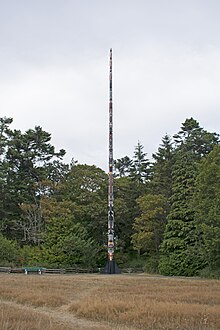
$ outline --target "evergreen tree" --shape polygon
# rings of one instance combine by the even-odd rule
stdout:
[[[197,173],[196,164],[192,153],[179,150],[176,155],[176,161],[173,167],[172,177],[173,179],[173,185],[171,201],[171,208],[168,219],[164,236],[164,240],[161,246],[161,250],[162,254],[160,262],[160,270],[162,274],[169,275],[186,275],[190,276],[196,273],[198,265],[198,259],[196,259],[192,252],[195,244],[195,231],[194,212],[191,203],[194,191],[195,178]]]
[[[11,131],[9,127],[12,122],[12,118],[8,118],[4,117],[0,119],[0,220],[0,231],[2,231],[6,229],[7,225],[5,220],[9,211],[7,205],[6,201],[7,181],[8,172],[9,168],[8,164],[5,160],[5,155],[7,151],[8,144],[9,138]]]
[[[140,188],[137,182],[133,181],[131,177],[121,177],[114,180],[114,199],[115,221],[115,232],[119,239],[118,242],[118,247],[121,251],[125,252],[129,252],[132,250],[131,241],[131,236],[134,232],[133,227],[133,222],[134,218],[138,215],[138,206],[136,200],[140,195]]]
[[[199,127],[198,122],[191,118],[186,120],[178,134],[174,136],[177,146],[174,155],[174,164],[172,170],[172,195],[170,200],[171,204],[171,209],[168,216],[168,220],[165,231],[164,240],[161,246],[162,255],[160,261],[160,270],[162,274],[177,275],[187,275],[189,276],[197,274],[203,264],[203,257],[197,253],[197,234],[195,220],[194,209],[192,205],[192,200],[195,189],[195,182],[198,171],[198,164],[202,157],[210,152],[218,142],[218,136],[214,133],[209,133]]]
[[[155,162],[153,165],[152,170],[152,175],[151,186],[152,191],[156,194],[161,194],[167,197],[168,199],[171,195],[172,185],[172,169],[174,161],[174,159],[173,152],[174,154],[173,144],[170,137],[167,135],[165,135],[162,140],[162,143],[155,154],[152,155]]]
[[[136,181],[140,184],[142,184],[150,180],[151,174],[151,164],[148,158],[147,159],[147,154],[143,152],[144,147],[143,146],[138,140],[138,144],[135,147],[130,173],[131,178],[135,181]]]
[[[10,131],[9,126],[13,121],[13,119],[12,118],[2,117],[4,118],[0,118],[0,158],[1,162],[4,158],[4,155],[7,149],[8,141],[8,137],[10,136],[11,130]]]
[[[4,145],[1,163],[1,167],[6,170],[2,172],[4,176],[1,183],[2,205],[2,211],[1,226],[4,234],[11,238],[17,238],[20,242],[25,240],[24,234],[28,229],[28,223],[30,223],[30,215],[32,212],[32,218],[31,223],[37,219],[39,220],[38,225],[38,232],[43,223],[42,219],[39,215],[40,208],[39,204],[43,185],[45,189],[45,181],[50,179],[52,166],[54,169],[53,159],[61,159],[65,153],[63,149],[57,153],[54,148],[50,143],[51,136],[48,132],[43,131],[41,127],[37,126],[33,129],[27,130],[24,134],[19,130],[9,130],[8,126],[11,122],[10,118],[1,122],[5,132],[3,141]],[[34,239],[32,243],[36,241],[36,235],[34,235]]]
[[[186,121],[182,124],[181,129],[175,136],[174,134],[174,140],[176,144],[177,148],[179,148],[184,149],[184,150],[193,152],[194,155],[197,160],[200,160],[203,156],[208,154],[213,148],[213,147],[219,143],[219,135],[216,133],[212,133],[208,132],[202,128],[201,128],[199,124],[196,120],[191,117],[191,118],[184,120]]]
[[[117,159],[115,162],[115,167],[116,177],[121,177],[128,176],[130,173],[132,164],[132,160],[127,156],[124,157],[120,159]]]
[[[199,241],[199,251],[204,257],[204,266],[207,264],[210,270],[220,269],[220,210],[219,206],[220,196],[220,147],[218,144],[202,162],[199,168],[199,174],[196,183],[196,189],[194,198],[195,216],[195,220],[200,240]]]

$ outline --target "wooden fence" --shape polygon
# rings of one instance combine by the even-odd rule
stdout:
[[[53,268],[33,267],[24,267],[20,268],[8,267],[0,267],[0,273],[15,273],[19,274],[20,273],[27,274],[34,273],[42,275],[40,274],[81,274],[98,273],[102,273],[103,268],[84,268],[74,267],[63,269],[57,268]],[[143,273],[143,269],[139,268],[122,268],[121,271],[123,273],[128,273],[126,274],[135,273]]]

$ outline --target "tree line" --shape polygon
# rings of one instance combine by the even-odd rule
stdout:
[[[126,156],[115,160],[114,195],[114,202],[116,234],[116,260],[121,267],[142,267],[145,271],[160,273],[166,275],[180,275],[191,276],[200,275],[218,277],[220,272],[220,153],[219,134],[206,131],[194,118],[187,118],[173,138],[165,134],[158,149],[152,156],[153,161],[149,160],[142,144],[138,141],[132,157]],[[103,170],[95,166],[83,165],[73,160],[68,165],[62,160],[66,152],[62,149],[57,152],[51,142],[51,135],[38,126],[23,133],[19,130],[11,128],[12,118],[0,118],[0,264],[5,265],[41,265],[47,267],[69,267],[77,265],[88,267],[102,267],[106,261],[107,225],[107,198],[108,176]]]

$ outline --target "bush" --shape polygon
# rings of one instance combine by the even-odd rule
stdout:
[[[146,256],[142,255],[143,256],[139,256],[138,254],[126,254],[125,262],[123,264],[119,265],[124,268],[131,268],[135,270],[143,270],[144,266],[146,262]]]
[[[158,268],[159,264],[159,256],[157,255],[153,256],[151,256],[146,258],[146,261],[144,267],[144,272],[152,274],[158,274],[159,272]]]
[[[20,253],[20,251],[16,241],[9,240],[6,238],[1,234],[0,235],[0,264],[3,266],[12,266],[17,264],[19,259]]]
[[[199,272],[199,276],[203,278],[218,279],[220,279],[220,268],[212,269],[209,267],[207,267],[203,269]]]
[[[21,251],[20,256],[21,254],[20,262],[21,266],[39,266],[39,264],[44,264],[43,260],[42,259],[42,252],[40,248],[36,246],[30,246],[26,245],[21,248]]]
[[[198,276],[201,269],[203,269],[206,263],[202,254],[200,254],[197,250],[197,255],[194,250],[190,248],[187,249],[189,250],[183,251],[185,250],[179,251],[179,250],[172,252],[168,255],[161,255],[159,263],[159,270],[160,274],[170,276]]]
[[[115,259],[117,263],[120,267],[126,267],[128,265],[129,261],[129,255],[128,253],[124,253],[119,251],[120,252],[116,252],[115,257]]]

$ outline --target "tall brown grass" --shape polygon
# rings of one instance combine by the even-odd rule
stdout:
[[[23,307],[23,308],[17,306],[9,305],[0,302],[0,329],[3,330],[37,330],[41,329],[48,330],[70,330],[71,328],[67,326],[62,325],[54,321],[53,318],[46,315],[41,314],[36,311],[32,311],[28,308]]]
[[[98,288],[91,294],[85,296],[79,301],[72,303],[70,310],[80,317],[84,317],[99,321],[104,320],[114,322],[117,324],[125,324],[133,326],[140,329],[153,329],[157,330],[162,329],[205,329],[209,330],[216,329],[220,329],[220,281],[202,281],[185,279],[145,278],[147,277],[119,278],[110,278],[106,281],[106,285]]]
[[[188,330],[215,330],[220,329],[220,281],[214,280],[207,280],[153,277],[142,275],[75,275],[71,276],[59,275],[14,275],[2,274],[0,278],[0,329],[26,330],[33,329],[59,329],[63,330],[76,329],[115,329]]]

